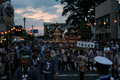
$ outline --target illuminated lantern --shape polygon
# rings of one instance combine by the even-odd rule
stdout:
[[[18,31],[18,29],[15,30]]]
[[[7,31],[10,33],[10,30]]]
[[[15,26],[13,29],[15,30]]]
[[[5,33],[1,32],[1,36],[2,35]]]
[[[94,26],[96,26],[96,23],[94,23]]]
[[[114,23],[117,23],[117,20],[114,20]]]
[[[7,32],[4,33],[7,34]]]
[[[106,22],[104,22],[104,25],[106,25]]]
[[[11,28],[11,31],[13,31],[13,28]]]
[[[89,22],[87,25],[88,26],[90,26]]]

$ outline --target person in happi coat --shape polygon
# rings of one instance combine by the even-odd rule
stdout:
[[[11,80],[40,80],[40,77],[38,76],[40,76],[38,71],[34,66],[30,65],[30,56],[25,54],[26,55],[22,55],[21,60],[21,66],[19,67],[18,68],[14,74],[13,79]]]
[[[111,59],[113,63],[112,68],[112,78],[113,76],[116,80],[120,80],[118,78],[118,71],[120,64],[120,57],[117,53],[117,51],[118,50],[114,49],[113,48],[112,53]]]
[[[40,57],[43,58],[45,56],[43,52],[44,51],[42,51],[40,46],[38,46],[38,52]]]
[[[45,50],[44,54],[45,52],[45,58],[42,60],[41,67],[43,74],[42,80],[56,80],[58,76],[58,67],[54,58],[52,57],[51,56],[51,51],[49,50]]]
[[[32,52],[32,54],[30,58],[30,64],[37,68],[37,69],[39,73],[40,79],[41,77],[41,68],[40,63],[41,59],[42,59],[44,58],[40,57],[37,49],[34,49]]]
[[[94,59],[96,63],[95,64],[96,70],[99,76],[99,79],[97,80],[114,80],[114,78],[110,77],[109,73],[108,75],[109,70],[113,63],[112,62],[112,61],[107,58],[100,56],[95,57]]]
[[[80,54],[77,58],[78,65],[80,69],[80,80],[84,80],[84,75],[86,67],[85,67],[87,60],[87,59],[83,54],[83,49],[82,51],[81,49]]]
[[[94,56],[95,56],[93,52],[93,48],[92,50],[91,48],[88,54],[88,70],[90,70],[90,65],[92,68],[92,72],[94,69]]]
[[[7,80],[11,80],[13,76],[13,75],[16,70],[20,65],[20,59],[17,57],[15,52],[10,52],[7,57],[7,60],[5,64],[4,71],[4,72],[7,76]]]

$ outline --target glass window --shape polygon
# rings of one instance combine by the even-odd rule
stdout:
[[[105,16],[106,26],[108,28],[110,28],[110,15],[106,15],[108,16]]]

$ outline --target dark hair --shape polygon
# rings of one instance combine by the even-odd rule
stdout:
[[[114,50],[112,51],[116,53],[118,51],[116,49],[112,49]]]
[[[83,50],[80,50],[80,55],[83,55]]]
[[[38,53],[38,50],[37,49],[33,49],[32,52],[37,51]]]
[[[45,54],[49,53],[50,55],[51,51],[52,50],[46,49],[44,50],[44,54]]]
[[[98,63],[96,63],[95,66],[97,69],[99,74],[100,73],[104,75],[108,75],[108,73],[110,66],[109,65],[105,65]]]

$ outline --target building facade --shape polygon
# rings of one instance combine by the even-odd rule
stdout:
[[[119,30],[120,32],[120,12],[119,14],[120,8],[120,3],[119,5],[118,1],[114,0],[106,0],[106,1],[99,5],[95,8],[95,12],[96,26],[96,40],[103,41],[118,40],[120,39],[120,35],[118,34],[120,34]]]

